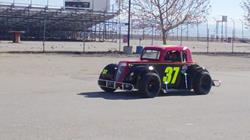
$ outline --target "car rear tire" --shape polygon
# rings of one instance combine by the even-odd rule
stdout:
[[[196,76],[196,78],[195,78],[193,87],[194,91],[197,95],[205,95],[209,93],[212,87],[212,81],[211,77],[208,72],[204,71],[199,72]]]
[[[153,98],[159,95],[161,88],[161,82],[160,78],[157,74],[153,73],[148,73],[144,75],[141,79],[139,85],[139,93],[140,93],[142,97],[149,98]]]

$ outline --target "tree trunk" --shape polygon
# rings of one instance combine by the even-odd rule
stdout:
[[[162,33],[162,37],[163,45],[166,45],[167,44],[166,39],[166,30],[164,28],[164,21],[162,12],[160,8],[159,7],[161,6],[158,7],[160,16],[159,18],[160,20],[160,25]]]
[[[163,45],[166,45],[167,43],[166,38],[167,40],[166,36],[166,32],[163,28],[162,30],[162,37]]]
[[[143,33],[142,38],[144,41],[145,37],[145,28],[143,28]]]

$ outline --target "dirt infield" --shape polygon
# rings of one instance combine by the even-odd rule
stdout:
[[[20,43],[16,44],[9,41],[0,41],[0,53],[3,52],[23,52],[27,51],[34,52],[42,52],[44,48],[45,52],[97,52],[118,51],[123,51],[123,46],[125,46],[128,44],[124,43],[119,44],[119,42],[85,42],[87,43],[79,42],[59,42],[51,41],[45,42],[45,46],[43,48],[43,42],[39,41],[23,41]],[[211,52],[232,52],[232,45],[231,43],[221,42],[209,42],[209,45],[207,42],[203,41],[183,41],[182,43],[179,41],[168,41],[167,44],[170,45],[178,45],[182,44],[182,45],[190,47],[193,53],[194,52],[207,52],[207,46],[209,46],[208,51]],[[248,43],[242,43],[236,42],[233,47],[234,52],[243,53],[250,53],[250,44]],[[133,51],[136,52],[136,46],[147,46],[151,44],[153,42],[150,40],[143,40],[140,44],[138,40],[131,40],[131,44],[133,47]],[[154,41],[153,44],[158,45],[162,45],[162,41]]]
[[[114,63],[120,60],[127,59],[136,59],[133,57],[129,57],[118,55],[75,55],[71,54],[67,55],[43,54],[8,54],[2,53],[0,56],[0,140],[70,140],[95,140],[100,139],[129,140],[153,140],[165,139],[206,140],[217,139],[226,140],[245,140],[250,139],[250,96],[249,92],[250,74],[250,60],[248,55],[240,56],[200,55],[194,55],[195,60],[200,64],[208,68],[214,78],[222,80],[224,84],[219,88],[213,88],[211,94],[203,96],[196,96],[183,93],[172,93],[152,99],[141,99],[132,93],[120,92],[113,94],[106,94],[101,91],[97,85],[97,79],[102,68],[109,63]]]

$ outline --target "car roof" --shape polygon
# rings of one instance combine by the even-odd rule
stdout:
[[[166,45],[162,46],[158,45],[153,45],[151,46],[147,46],[143,49],[154,49],[167,51],[176,50],[180,51],[185,50],[189,50],[188,47],[179,45]]]

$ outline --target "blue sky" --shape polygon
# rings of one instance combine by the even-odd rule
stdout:
[[[231,17],[232,18],[237,19],[242,18],[244,13],[240,5],[240,2],[241,4],[242,0],[211,0],[211,5],[212,5],[210,17],[219,17],[221,15],[226,15]]]

